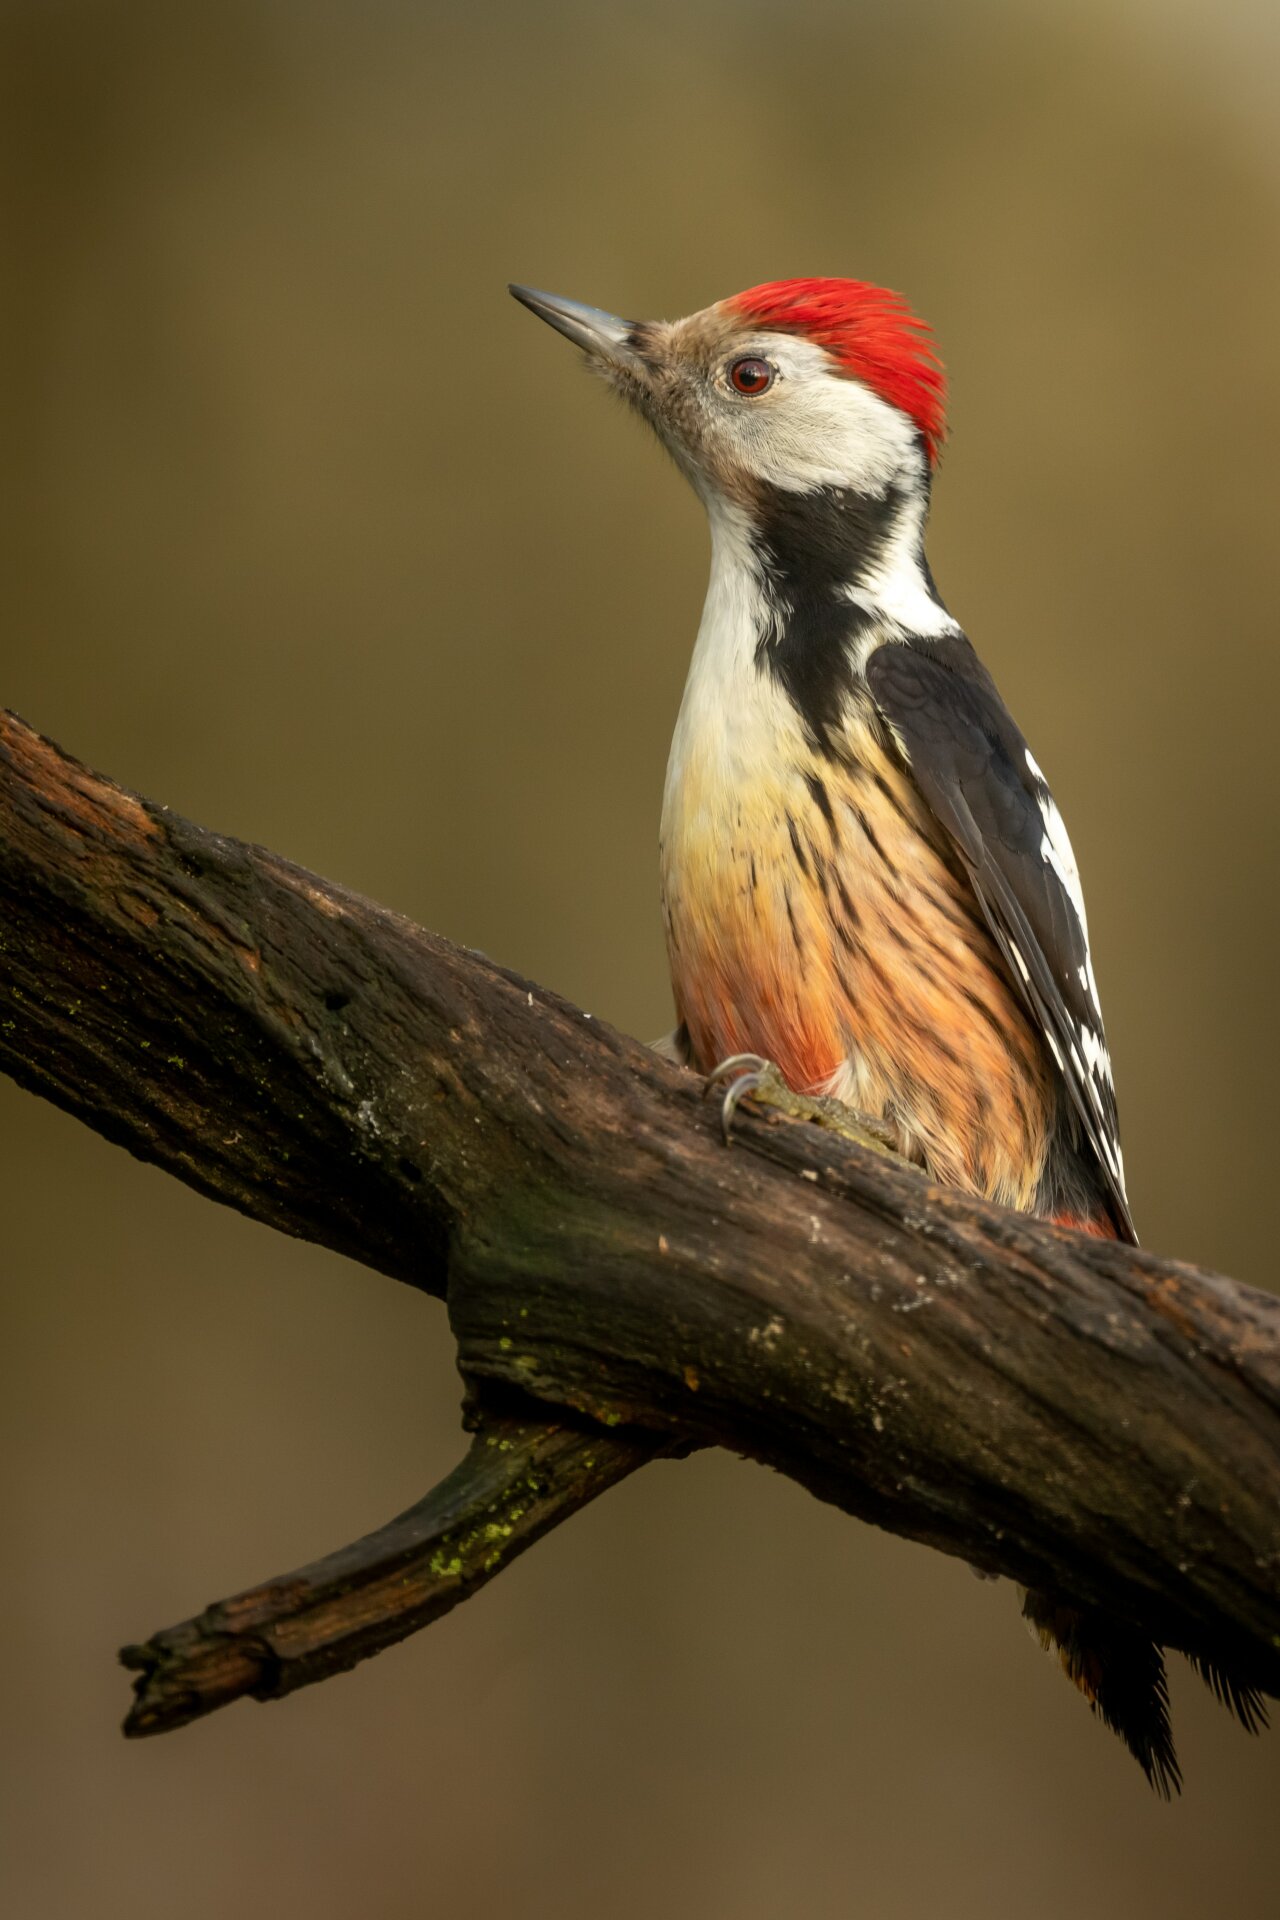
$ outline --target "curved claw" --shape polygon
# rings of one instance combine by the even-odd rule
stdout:
[[[730,1144],[732,1124],[738,1107],[745,1097],[758,1091],[777,1075],[776,1067],[762,1056],[752,1053],[741,1053],[729,1057],[717,1064],[707,1076],[703,1091],[703,1098],[727,1078],[731,1081],[724,1093],[721,1108],[721,1126],[725,1145]]]
[[[747,1095],[756,1091],[764,1084],[765,1074],[761,1071],[745,1071],[733,1080],[725,1092],[721,1108],[721,1128],[726,1147],[730,1144],[733,1121],[739,1104]]]
[[[728,1077],[748,1073],[761,1074],[772,1064],[764,1057],[754,1053],[745,1052],[730,1056],[721,1061],[707,1073],[704,1095],[721,1080]]]

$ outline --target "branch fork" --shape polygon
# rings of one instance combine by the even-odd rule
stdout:
[[[366,1538],[124,1650],[137,1692],[126,1732],[162,1732],[247,1695],[274,1699],[380,1651],[480,1589],[527,1546],[652,1457],[717,1444],[766,1462],[852,1514],[1123,1621],[1280,1694],[1280,1300],[1227,1278],[1015,1215],[934,1187],[891,1157],[799,1120],[738,1108],[730,1153],[700,1082],[550,993],[262,850],[203,831],[81,766],[12,715],[0,714],[0,1068],[134,1153],[241,1212],[447,1300],[474,1429],[467,1455],[425,1500]]]

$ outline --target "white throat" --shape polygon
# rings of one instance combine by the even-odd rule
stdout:
[[[739,797],[764,782],[801,778],[813,755],[813,740],[794,701],[760,657],[761,636],[796,611],[787,601],[788,582],[768,578],[759,549],[759,533],[746,509],[714,491],[704,493],[711,533],[711,568],[707,593],[669,757],[663,807],[664,861],[676,840],[692,831],[705,844],[707,834],[732,834]],[[869,571],[865,563],[849,586],[828,589],[838,599],[842,593],[862,616],[851,620],[843,661],[857,678],[871,652],[883,643],[960,631],[957,623],[935,599],[922,560],[922,534],[927,502],[922,489],[903,493],[900,510]]]
[[[790,701],[755,657],[771,609],[753,544],[751,522],[744,510],[715,494],[707,500],[712,545],[710,579],[669,756],[663,805],[663,839],[690,804],[699,812],[709,808],[719,814],[742,787],[758,777],[788,744],[801,745],[801,723]]]

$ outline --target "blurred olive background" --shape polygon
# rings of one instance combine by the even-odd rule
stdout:
[[[448,5],[266,0],[8,0],[0,16],[0,187],[5,207],[0,698],[84,759],[205,824],[268,844],[524,971],[644,1037],[669,1020],[654,871],[661,777],[707,566],[701,512],[655,449],[503,288],[512,276],[634,315],[679,313],[764,277],[847,272],[900,286],[935,324],[953,376],[953,434],[934,509],[933,564],[1056,782],[1086,877],[1140,1224],[1151,1244],[1267,1284],[1274,1270],[1277,631],[1273,452],[1280,427],[1280,14],[1266,4],[914,4]],[[0,1081],[3,1296],[0,1903],[13,1920],[256,1920],[257,1915],[859,1920],[1190,1920],[1277,1912],[1280,1737],[1250,1742],[1178,1665],[1172,1678],[1187,1797],[1165,1809],[1021,1629],[1012,1589],[839,1516],[773,1475],[722,1456],[649,1471],[539,1548],[469,1607],[351,1676],[136,1747],[122,1744],[116,1646],[364,1531],[419,1496],[455,1459],[457,1384],[442,1310],[411,1292],[221,1211]]]

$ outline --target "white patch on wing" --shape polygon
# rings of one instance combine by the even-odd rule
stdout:
[[[1087,956],[1088,950],[1087,917],[1077,863],[1063,817],[1053,797],[1042,769],[1028,746],[1025,752],[1026,763],[1035,783],[1035,796],[1044,829],[1040,850],[1041,856],[1057,875],[1072,904],[1079,922]],[[1096,983],[1090,987],[1091,995],[1097,1005]],[[1088,970],[1092,981],[1091,963]]]
[[[1122,1151],[1111,1120],[1114,1095],[1111,1061],[1102,1031],[1083,1024],[1077,1026],[1081,1049],[1072,1044],[1071,1054],[1080,1084],[1089,1096],[1097,1124],[1097,1134],[1106,1160],[1123,1193],[1125,1187]]]
[[[1079,1029],[1083,1051],[1089,1070],[1105,1084],[1110,1085],[1112,1078],[1110,1058],[1105,1042],[1100,1033],[1091,1028],[1083,1026]]]
[[[1101,1033],[1101,1012],[1100,999],[1090,951],[1086,911],[1077,863],[1062,815],[1054,800],[1038,762],[1028,747],[1025,758],[1035,783],[1035,796],[1044,828],[1040,849],[1040,856],[1058,877],[1070,901],[1079,923],[1084,950],[1084,960],[1077,970],[1077,976],[1098,1019],[1098,1030],[1080,1029],[1089,1066],[1109,1087],[1112,1083],[1110,1061]]]
[[[1101,1011],[1100,998],[1090,953],[1086,942],[1084,962],[1078,970],[1078,976],[1082,987],[1089,997],[1091,1004],[1101,1021]]]
[[[1039,787],[1036,796],[1044,827],[1040,851],[1042,857],[1058,876],[1074,908],[1087,944],[1087,922],[1082,890],[1076,861],[1061,813],[1047,788]]]
[[[1058,877],[1077,916],[1085,954],[1076,975],[1096,1018],[1096,1026],[1080,1022],[1076,1027],[1079,1044],[1070,1046],[1071,1066],[1095,1116],[1097,1137],[1106,1163],[1123,1195],[1125,1186],[1123,1154],[1110,1117],[1114,1112],[1114,1081],[1111,1061],[1103,1034],[1100,998],[1089,945],[1087,919],[1078,867],[1063,818],[1054,800],[1044,774],[1029,747],[1024,756],[1034,782],[1035,796],[1044,828],[1039,855]],[[1050,1046],[1062,1065],[1054,1039],[1046,1033]]]

